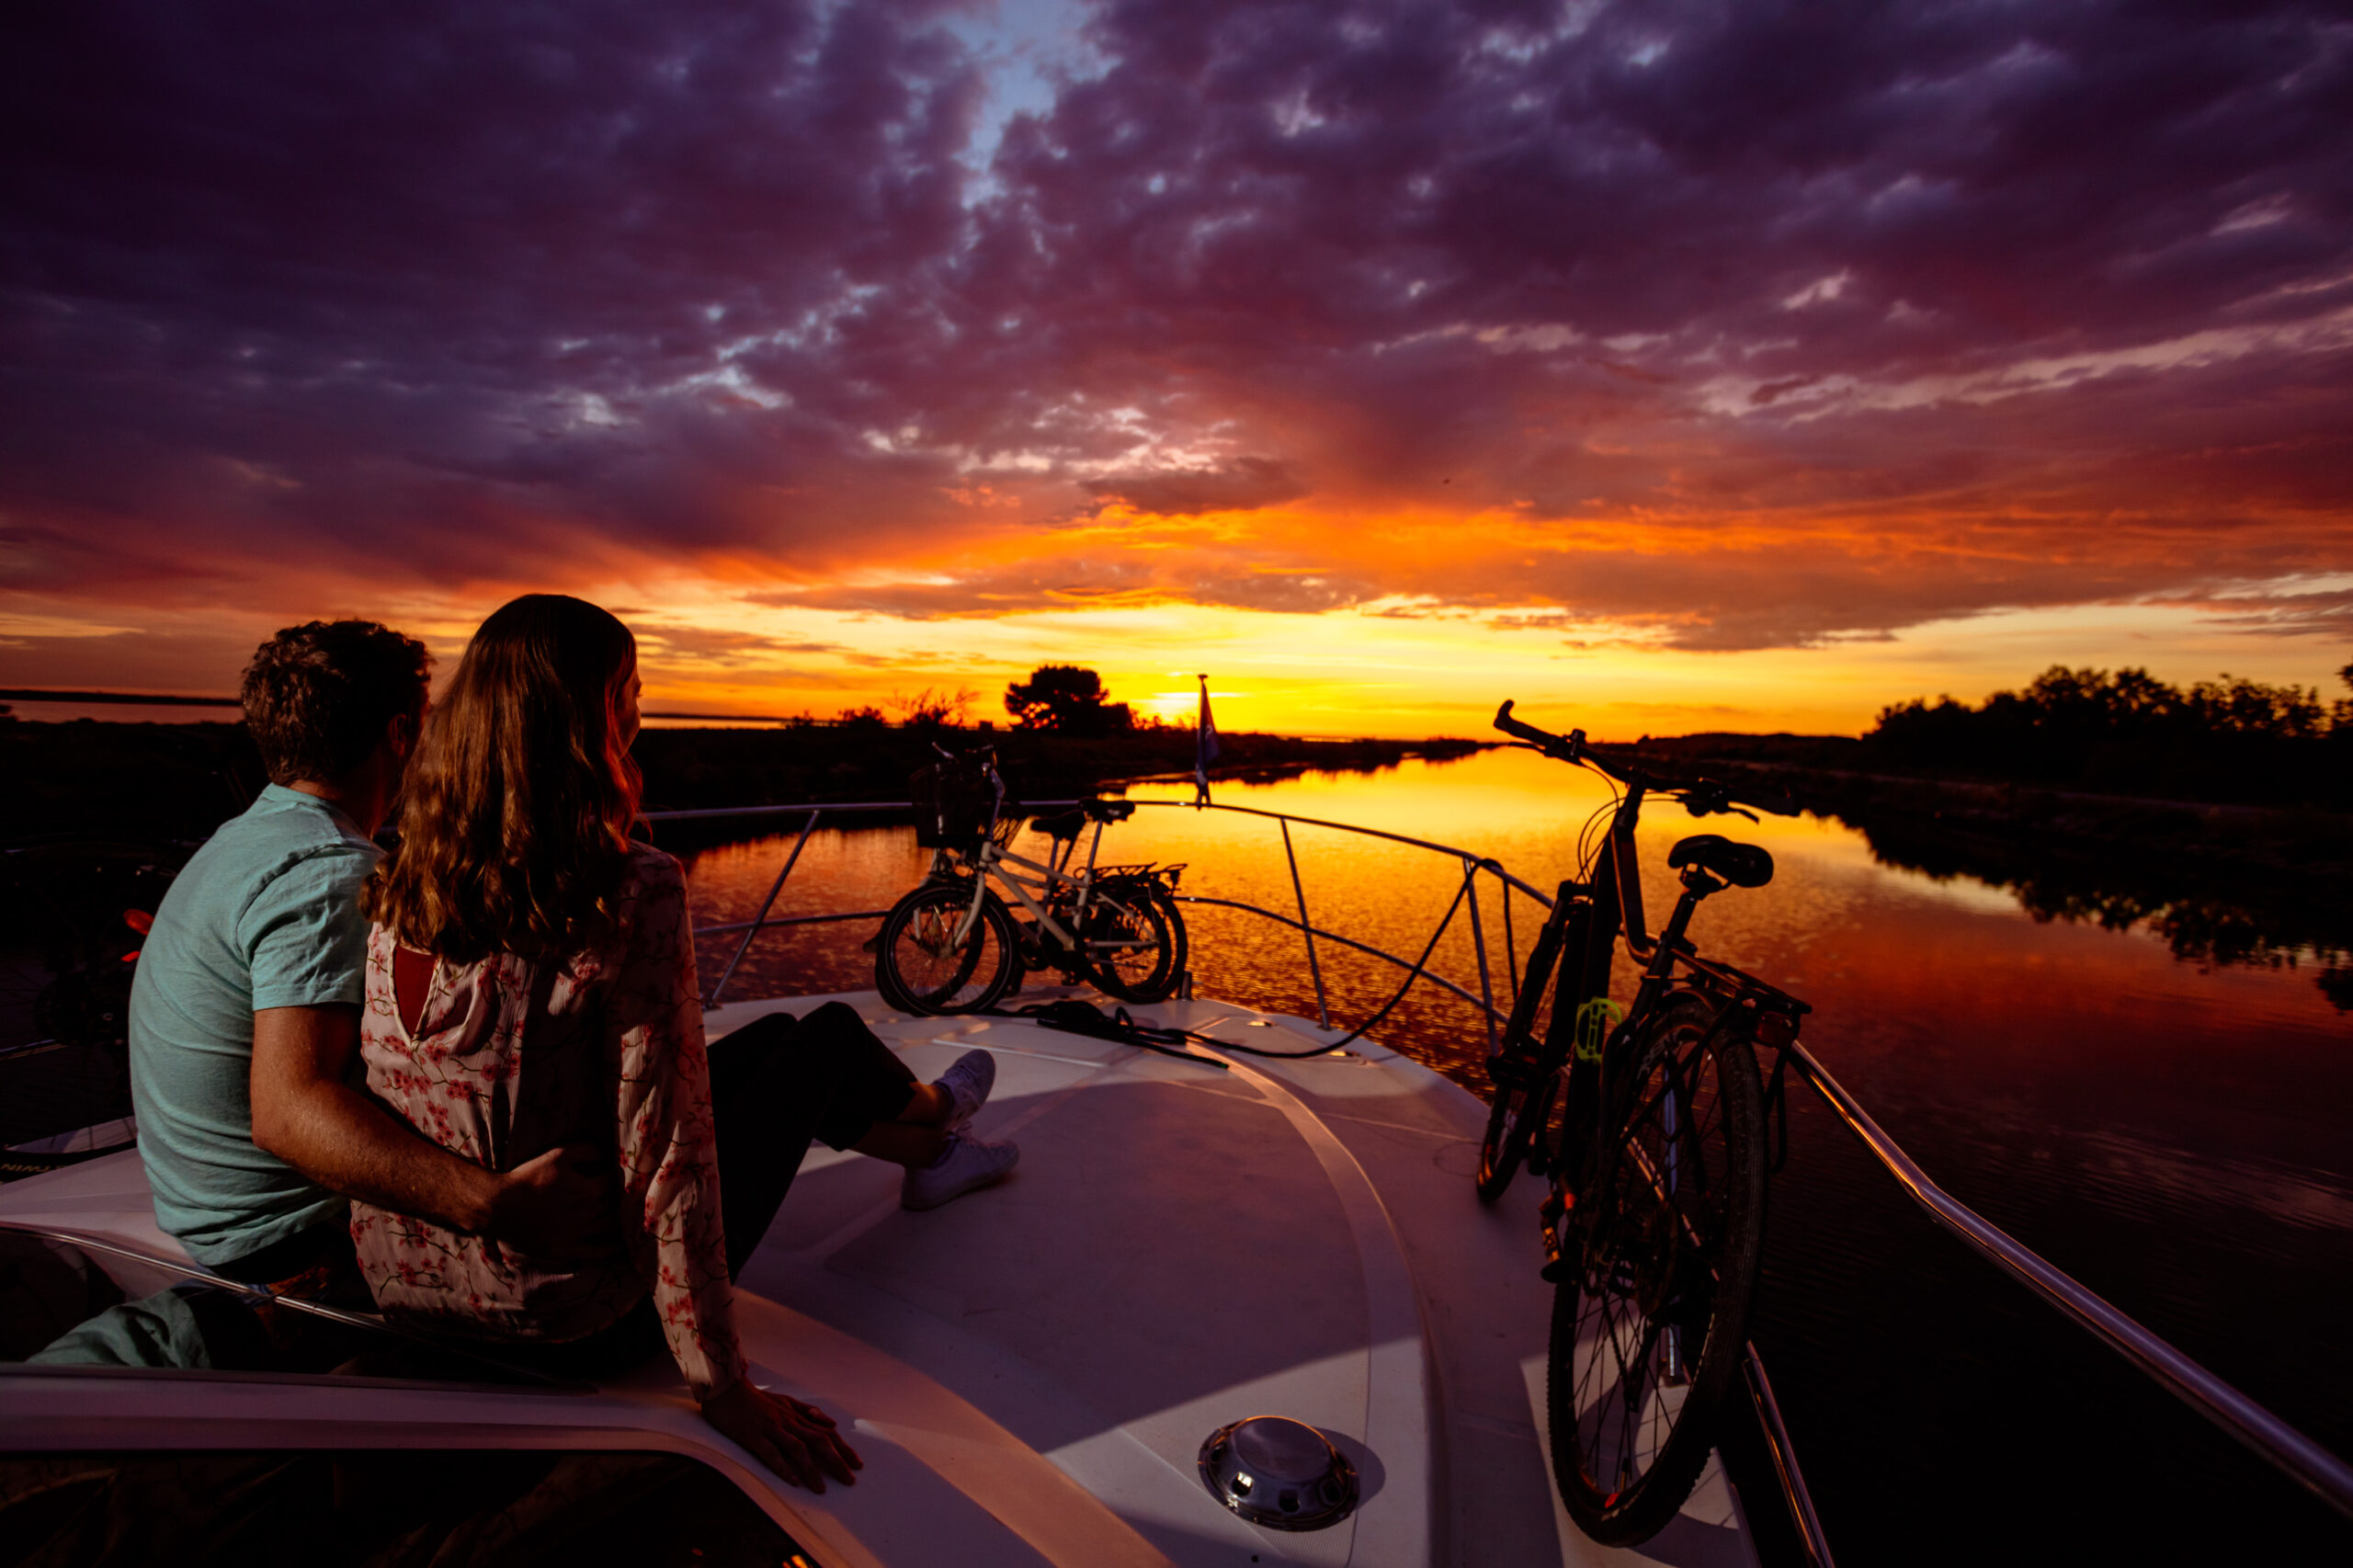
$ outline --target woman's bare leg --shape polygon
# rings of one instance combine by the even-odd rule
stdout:
[[[926,1128],[940,1128],[947,1123],[954,1108],[953,1096],[936,1083],[919,1083],[914,1086],[908,1104],[887,1125],[904,1125]]]
[[[857,1152],[906,1167],[926,1167],[938,1160],[949,1136],[944,1125],[893,1121],[875,1124],[865,1136],[850,1146]]]

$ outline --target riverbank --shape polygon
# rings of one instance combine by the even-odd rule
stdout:
[[[1643,743],[1639,750],[1663,763],[1732,781],[1751,779],[1787,795],[1804,810],[1859,830],[1881,863],[1941,879],[1963,875],[2011,892],[2035,918],[2086,921],[2119,929],[2144,921],[2180,960],[2202,964],[2292,966],[2307,956],[2325,966],[2318,983],[2339,1010],[2353,1009],[2353,917],[2343,892],[2353,872],[2353,815],[2332,812],[2165,801],[2003,784],[1925,779],[1787,761],[1790,755],[1846,760],[1834,737],[1690,737]]]
[[[1786,793],[1802,808],[1870,832],[1937,836],[2010,847],[2031,846],[2067,858],[2132,856],[2162,858],[2182,870],[2257,879],[2287,888],[2336,886],[2353,870],[2353,815],[2323,810],[2210,803],[2050,789],[2019,784],[1921,778],[1836,765],[1861,761],[1859,744],[1836,737],[1694,737],[1643,741],[1635,750],[1672,766],[1703,767],[1713,778],[1756,779]]]
[[[933,759],[935,744],[957,751],[994,744],[1011,790],[1021,799],[1062,798],[1154,777],[1190,773],[1196,743],[1188,729],[1147,729],[1085,738],[1047,731],[928,729],[850,724],[749,729],[651,729],[642,733],[633,753],[642,770],[647,810],[686,809],[855,800],[905,801],[912,774]],[[242,723],[118,723],[79,719],[64,722],[0,722],[0,840],[37,835],[199,840],[252,800],[266,779],[259,757]],[[1412,757],[1444,758],[1470,755],[1487,743],[1465,740],[1318,740],[1256,733],[1224,734],[1211,778],[1259,781],[1313,770],[1377,772]]]

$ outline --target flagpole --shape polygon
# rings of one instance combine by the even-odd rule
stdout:
[[[1214,723],[1211,711],[1207,674],[1199,674],[1196,677],[1200,686],[1197,721],[1196,775],[1197,794],[1194,803],[1197,809],[1211,803],[1207,767],[1221,753]]]

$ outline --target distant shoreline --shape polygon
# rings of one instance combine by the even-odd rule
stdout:
[[[645,777],[644,805],[652,810],[909,800],[913,774],[935,759],[934,744],[957,751],[993,745],[1016,797],[1053,800],[1136,782],[1191,777],[1196,741],[1189,729],[1143,729],[1091,736],[1013,729],[910,729],[870,722],[756,728],[648,728],[633,752]],[[37,721],[0,717],[0,841],[62,835],[193,841],[201,838],[250,802],[266,781],[260,761],[242,722]],[[1453,738],[1323,740],[1236,732],[1222,735],[1211,782],[1249,782],[1313,771],[1379,771],[1414,758],[1443,759],[1484,750],[1491,743]],[[695,832],[697,839],[729,832],[717,825]]]
[[[2187,879],[2244,893],[2250,879],[2295,896],[2340,900],[2345,879],[2353,875],[2353,814],[2320,809],[2167,800],[1994,781],[1932,778],[1733,756],[1687,742],[1644,742],[1638,749],[1664,763],[1702,770],[1725,780],[1755,779],[1785,793],[1803,810],[1836,818],[1866,833],[1876,847],[1901,841],[1924,847],[1936,840],[2008,855],[2027,850],[2056,860],[2146,870],[2160,861],[2172,880]]]
[[[67,690],[49,688],[0,688],[0,703],[26,702],[76,706],[101,705],[217,708],[239,708],[243,705],[236,697],[139,694],[90,690]]]

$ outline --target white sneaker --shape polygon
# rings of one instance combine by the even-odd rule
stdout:
[[[918,1210],[935,1209],[964,1194],[997,1183],[1012,1171],[1019,1157],[1018,1145],[1009,1141],[990,1142],[975,1138],[961,1127],[951,1130],[941,1155],[931,1166],[907,1169],[903,1179],[902,1208]]]
[[[950,1094],[954,1107],[946,1123],[954,1128],[969,1121],[985,1103],[991,1092],[996,1070],[993,1053],[983,1050],[972,1050],[961,1055],[935,1084]]]

